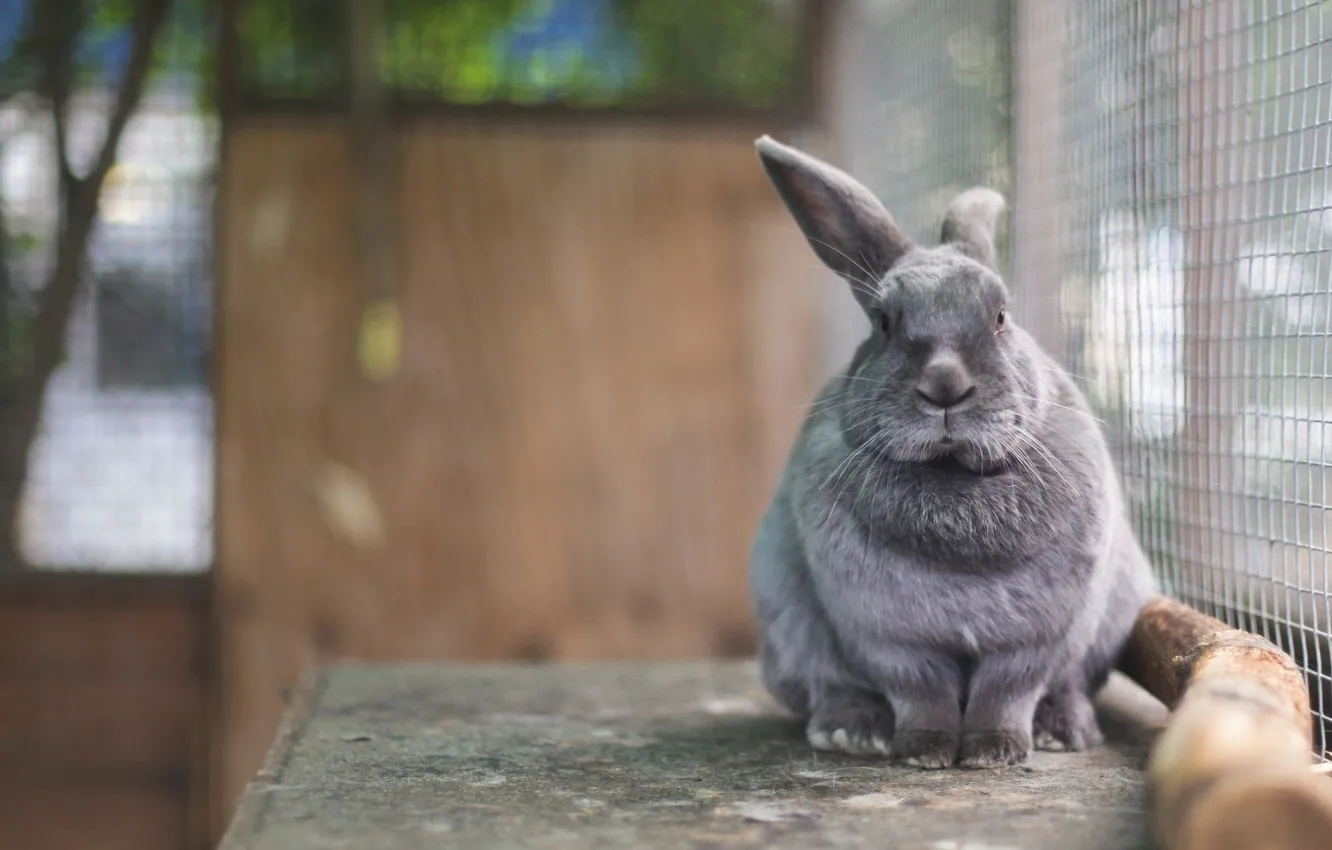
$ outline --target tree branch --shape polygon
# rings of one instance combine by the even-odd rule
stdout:
[[[108,122],[106,134],[93,166],[84,179],[95,195],[115,161],[117,149],[125,128],[136,109],[144,91],[159,30],[165,19],[171,0],[141,0],[135,20],[134,37],[132,52]]]
[[[74,72],[74,55],[78,37],[87,21],[89,7],[81,0],[47,0],[36,4],[33,13],[33,30],[37,47],[42,58],[41,87],[50,104],[54,128],[54,150],[62,193],[70,191],[74,176],[69,157],[67,138],[68,107],[71,96]]]
[[[73,175],[66,159],[60,164],[67,189],[60,196],[61,213],[53,269],[40,294],[33,322],[26,371],[15,388],[14,399],[0,425],[0,510],[6,513],[0,517],[0,545],[10,552],[0,551],[0,570],[6,561],[17,561],[18,518],[31,444],[39,429],[48,383],[63,359],[66,328],[86,270],[89,242],[94,227],[102,183],[115,161],[120,140],[144,93],[158,33],[166,16],[170,0],[139,0],[133,24],[133,46],[108,119],[105,136],[89,171],[81,178]],[[65,115],[73,72],[73,52],[57,52],[63,41],[48,42],[47,77],[62,157],[64,153]],[[36,6],[48,14],[65,4],[42,0]],[[55,67],[57,56],[70,63],[63,69]],[[57,32],[57,25],[49,24],[47,32]],[[68,41],[71,46],[78,35],[76,30]]]
[[[108,122],[105,136],[90,171],[75,183],[76,191],[67,199],[57,246],[57,257],[52,277],[41,294],[33,341],[32,378],[40,384],[39,395],[43,393],[46,380],[54,370],[62,356],[64,331],[85,265],[88,241],[97,209],[97,202],[104,179],[115,161],[120,139],[142,96],[156,40],[170,0],[141,0],[134,19],[133,46]]]
[[[1312,774],[1312,719],[1305,677],[1292,658],[1262,637],[1236,630],[1178,601],[1158,596],[1141,610],[1122,660],[1122,669],[1173,710],[1170,722],[1155,743],[1148,769],[1154,823],[1161,846],[1170,850],[1216,850],[1223,847],[1262,847],[1276,850],[1327,850],[1332,847],[1332,782]]]

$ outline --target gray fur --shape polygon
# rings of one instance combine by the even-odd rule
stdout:
[[[983,187],[975,187],[960,194],[950,203],[946,211],[942,231],[942,242],[956,247],[964,253],[992,269],[997,269],[995,238],[999,218],[1006,206],[1004,198],[996,191]]]
[[[903,233],[879,200],[846,174],[802,152],[764,136],[756,141],[762,164],[774,186],[801,228],[817,256],[829,267],[851,283],[853,293],[862,307],[868,309],[873,303],[873,270],[886,270],[913,247],[911,240]]]
[[[888,214],[864,216],[880,203],[851,177],[766,138],[757,143],[761,160],[802,230],[823,257],[858,256],[855,264],[828,263],[851,283],[875,328],[856,352],[846,372],[827,383],[804,424],[753,546],[749,584],[760,629],[760,659],[766,687],[806,723],[814,746],[860,753],[880,752],[919,767],[994,766],[1022,762],[1036,746],[1080,750],[1101,740],[1090,704],[1117,659],[1138,611],[1155,590],[1147,562],[1129,525],[1106,443],[1074,381],[1009,318],[999,319],[1009,294],[992,267],[996,193],[973,190],[952,206],[943,246],[905,246]],[[918,391],[927,368],[942,357],[974,382],[974,389],[944,409]]]

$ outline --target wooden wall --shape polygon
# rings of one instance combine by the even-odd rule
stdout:
[[[202,850],[208,846],[205,706],[207,577],[181,578],[21,574],[0,579],[0,848],[19,850]]]
[[[223,818],[269,744],[288,687],[306,664],[322,659],[664,658],[746,653],[753,649],[744,571],[750,539],[815,382],[820,275],[757,165],[748,130],[685,133],[658,127],[407,126],[396,137],[399,290],[405,328],[403,369],[386,385],[364,381],[356,367],[357,330],[363,305],[349,147],[339,126],[252,121],[230,126],[225,144],[221,212],[218,627],[222,725],[217,747]]]

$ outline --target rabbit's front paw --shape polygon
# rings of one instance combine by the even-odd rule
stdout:
[[[942,769],[950,767],[956,762],[958,754],[958,739],[956,733],[949,731],[914,729],[898,729],[890,751],[894,761],[926,769]]]
[[[844,752],[855,755],[887,754],[893,726],[893,715],[888,707],[866,699],[855,699],[822,708],[813,715],[807,726],[807,738],[815,749]]]
[[[1017,729],[995,729],[966,732],[962,738],[960,765],[965,768],[980,769],[1003,767],[1022,763],[1029,757],[1032,746],[1031,735]]]
[[[1091,701],[1082,691],[1068,690],[1050,694],[1038,705],[1033,722],[1035,747],[1040,750],[1051,751],[1079,751],[1098,746],[1103,740]]]

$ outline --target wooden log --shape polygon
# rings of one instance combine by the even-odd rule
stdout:
[[[1332,847],[1332,782],[1312,771],[1312,718],[1305,675],[1288,655],[1262,637],[1233,628],[1180,602],[1158,596],[1141,611],[1123,661],[1122,669],[1172,710],[1171,719],[1153,747],[1148,769],[1155,831],[1164,849],[1175,850],[1314,850]]]

